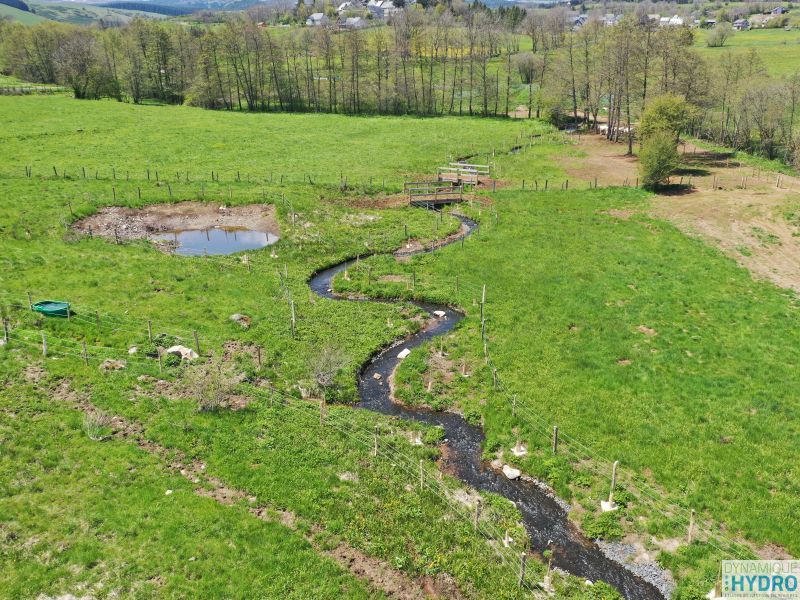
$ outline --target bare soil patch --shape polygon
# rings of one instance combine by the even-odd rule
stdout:
[[[570,162],[564,168],[570,179],[578,180],[574,187],[578,187],[580,182],[591,182],[593,186],[596,180],[598,187],[629,185],[635,185],[638,174],[638,162],[636,158],[631,156],[626,156],[627,145],[609,142],[603,135],[591,134],[584,134],[570,137],[586,155],[572,159],[566,159]]]
[[[650,215],[671,222],[688,235],[699,237],[715,245],[758,278],[768,280],[779,286],[800,292],[800,178],[781,175],[779,188],[776,173],[765,173],[741,163],[729,153],[708,151],[688,143],[680,147],[686,168],[676,177],[692,187],[669,188],[653,199]],[[626,145],[608,142],[603,135],[583,135],[576,143],[587,156],[572,160],[575,164],[565,167],[571,177],[594,181],[595,176],[600,187],[636,182],[636,158],[625,157]],[[634,216],[626,210],[614,211],[606,213],[622,220]],[[786,217],[795,214],[791,220]]]
[[[243,228],[279,235],[279,226],[275,216],[275,207],[271,205],[259,205],[227,206],[216,203],[187,202],[171,204],[156,204],[138,208],[131,208],[115,206],[104,208],[92,215],[74,223],[73,228],[81,233],[122,240],[151,239],[159,234],[177,230],[202,230],[216,228]]]

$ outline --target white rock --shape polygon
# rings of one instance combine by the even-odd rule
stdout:
[[[166,489],[165,495],[171,495],[173,494],[173,490],[169,489],[167,491]]]
[[[200,356],[193,350],[187,347],[181,345],[177,345],[169,348],[164,351],[168,354],[174,354],[180,356],[184,360],[190,361],[195,359]]]
[[[406,348],[399,352],[397,356],[399,359],[403,359],[410,355],[411,351],[410,349]]]
[[[373,378],[373,379],[378,380],[380,380],[382,377],[380,373],[374,373]]]
[[[133,346],[128,349],[128,353],[129,355],[133,355],[137,353],[138,352],[138,348],[135,346]]]
[[[433,313],[436,317],[441,318],[445,317],[446,316],[446,312],[441,310],[435,310],[437,311],[433,311]]]
[[[612,502],[605,501],[601,501],[601,511],[605,513],[606,512],[610,512],[614,511],[618,509],[618,505],[612,501]]]
[[[502,468],[503,473],[507,478],[512,480],[517,479],[521,476],[521,471],[512,467],[506,463]]]
[[[126,366],[126,360],[106,359],[100,364],[100,370],[123,370]]]
[[[511,450],[512,454],[517,457],[521,457],[527,455],[528,451],[526,446],[522,444],[514,446]]]

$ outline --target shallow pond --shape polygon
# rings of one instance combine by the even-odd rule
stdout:
[[[256,250],[275,243],[279,240],[279,236],[269,232],[251,230],[244,228],[234,228],[191,229],[170,231],[158,235],[155,239],[172,242],[176,245],[175,253],[186,256],[221,255],[251,250]]]

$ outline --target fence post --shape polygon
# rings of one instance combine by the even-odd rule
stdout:
[[[290,301],[291,315],[291,334],[293,339],[295,337],[296,327],[296,320],[295,305],[293,300]]]
[[[9,342],[9,336],[8,323],[6,319],[4,318],[2,322],[3,326],[3,340],[6,346]]]
[[[42,349],[43,357],[47,357],[47,343],[45,333],[42,332],[41,337],[42,335]]]
[[[200,355],[201,351],[198,334],[197,330],[193,330],[193,335],[195,343],[196,348],[196,352]]]
[[[152,341],[152,322],[153,321],[149,320],[147,321],[148,339],[151,343]]]
[[[82,355],[84,362],[85,366],[89,365],[88,357],[87,346],[85,341],[83,341],[82,346]]]
[[[526,561],[527,557],[525,552],[522,552],[520,559],[520,569],[519,573],[518,586],[521,587],[523,586],[525,581]]]
[[[423,490],[424,484],[424,463],[423,459],[419,459],[419,480],[420,492],[424,491]]]
[[[695,509],[691,509],[690,518],[687,539],[688,537],[688,542],[690,545],[693,541],[695,524],[695,519],[696,513]]]
[[[32,296],[30,292],[26,292],[27,294],[29,306],[29,307],[32,311],[33,307]]]
[[[557,454],[558,446],[558,427],[556,424],[553,428],[552,449],[552,451],[553,455]]]

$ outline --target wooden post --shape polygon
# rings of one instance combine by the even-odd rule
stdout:
[[[558,427],[556,424],[553,428],[552,449],[553,456],[557,454],[558,446]]]
[[[320,427],[324,426],[325,410],[325,400],[321,399],[319,404],[320,410],[319,418],[320,420]]]
[[[522,190],[525,190],[525,179],[523,179],[522,182]]]
[[[694,535],[695,521],[696,513],[695,509],[691,509],[689,525],[688,530],[687,540],[690,545],[693,541]]]
[[[85,366],[89,366],[87,347],[85,340],[82,344],[82,355],[84,362]]]
[[[610,490],[608,502],[613,505],[613,495],[615,490],[617,470],[618,464],[619,461],[614,461],[612,468],[612,472]]]
[[[378,452],[378,427],[379,426],[375,425],[374,430],[374,442],[372,455],[377,458]]]
[[[545,181],[544,190],[547,191],[548,187],[548,183],[549,183],[547,179]]]
[[[474,528],[477,530],[478,529],[481,512],[481,499],[480,497],[476,499],[473,521]]]
[[[457,295],[459,292],[459,279],[458,275],[456,275],[455,280],[455,291]],[[462,240],[463,242],[463,239]]]
[[[516,415],[517,395],[515,393],[512,397],[512,417],[516,417]]]
[[[497,369],[493,368],[492,372],[493,380],[493,388],[496,390],[498,386]]]
[[[148,339],[151,343],[152,341],[152,322],[153,321],[149,320],[147,321]]]
[[[29,307],[32,311],[33,307],[32,296],[30,292],[27,292],[28,301],[29,305]]]
[[[295,338],[296,328],[296,320],[295,305],[293,300],[290,301],[291,315],[291,334],[293,339]]]
[[[116,190],[114,186],[112,186],[112,189],[113,201],[116,202]]]
[[[41,333],[42,341],[42,349],[43,357],[47,357],[47,344],[46,337],[44,332]]]
[[[420,492],[422,492],[424,487],[424,463],[423,459],[419,459],[419,482]]]
[[[137,187],[137,196],[140,201],[141,199],[141,188],[139,187]]]
[[[3,340],[6,346],[9,342],[9,336],[8,323],[6,319],[4,318],[2,322],[3,326]]]
[[[193,330],[193,335],[195,343],[196,348],[196,352],[200,355],[201,351],[198,334],[197,330]]]
[[[158,358],[159,364],[159,374],[163,373],[163,356],[160,348],[158,348],[157,351]]]
[[[263,367],[262,366],[262,350],[261,346],[257,346],[256,348],[257,354],[257,363],[259,368]]]
[[[522,552],[520,560],[520,569],[519,573],[518,586],[521,587],[524,585],[525,579],[526,563],[527,557],[525,552]]]

